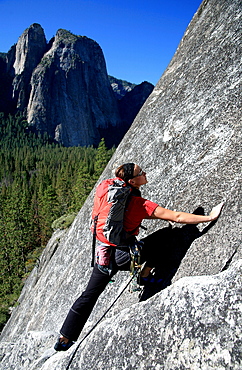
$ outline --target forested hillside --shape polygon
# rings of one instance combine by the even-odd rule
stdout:
[[[8,316],[9,306],[14,305],[22,287],[24,279],[34,266],[39,255],[45,246],[53,231],[53,228],[69,226],[76,214],[83,204],[85,200],[114,151],[114,149],[107,150],[103,139],[98,148],[88,147],[64,147],[55,143],[46,136],[42,137],[28,130],[27,123],[22,115],[5,117],[2,113],[0,119],[0,268],[1,272],[0,287],[0,325],[4,324]]]

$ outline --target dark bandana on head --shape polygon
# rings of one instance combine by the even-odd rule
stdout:
[[[127,181],[131,179],[134,177],[134,168],[135,164],[133,163],[127,163],[123,165],[124,173],[124,178],[125,182],[129,182]]]

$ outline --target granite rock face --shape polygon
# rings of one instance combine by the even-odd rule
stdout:
[[[83,146],[92,145],[97,146],[102,138],[105,138],[106,145],[110,147],[118,145],[132,122],[128,123],[121,118],[118,106],[118,96],[114,91],[121,94],[121,81],[107,76],[105,60],[100,46],[94,41],[84,36],[76,36],[65,30],[61,29],[57,32],[56,36],[47,43],[42,27],[38,24],[33,24],[21,35],[17,43],[8,52],[6,58],[1,55],[0,62],[0,82],[1,86],[0,99],[0,112],[13,114],[17,111],[27,114],[29,125],[34,131],[46,133],[53,139],[65,146]],[[130,107],[135,117],[147,96],[147,89],[143,89],[143,95],[139,95],[140,102],[135,106]],[[122,82],[131,90],[133,84]],[[129,91],[123,87],[123,94]],[[111,81],[116,85],[111,87]],[[118,82],[118,91],[115,87]]]
[[[123,80],[118,79],[112,76],[108,76],[112,88],[117,99],[118,100],[122,99],[126,94],[128,92],[132,91],[132,90],[136,85]]]
[[[17,44],[13,45],[5,57],[0,62],[0,82],[1,86],[0,101],[0,112],[9,113],[13,114],[17,110],[23,112],[26,108],[28,103],[30,92],[30,81],[33,71],[40,61],[42,57],[47,50],[47,44],[43,30],[40,25],[35,23],[25,30],[18,40]]]
[[[35,23],[25,30],[18,40],[17,44],[11,47],[5,58],[5,67],[3,71],[1,82],[1,89],[5,91],[4,96],[0,98],[0,106],[2,112],[13,113],[17,110],[22,112],[26,109],[28,102],[31,88],[30,81],[33,71],[40,61],[42,57],[47,50],[47,44],[43,29],[40,25]]]
[[[129,91],[118,101],[118,105],[120,114],[123,124],[127,129],[130,127],[136,116],[139,111],[148,97],[151,93],[153,91],[154,87],[153,85],[146,81],[136,86],[130,91]]]
[[[195,225],[169,225],[163,221],[147,220],[144,224],[149,230],[141,232],[141,237],[147,234],[165,254],[160,264],[163,282],[160,286],[145,292],[144,302],[138,303],[138,292],[125,292],[103,321],[82,344],[71,365],[73,369],[197,369],[241,369],[241,340],[242,336],[241,313],[241,273],[242,259],[241,236],[241,169],[240,50],[241,1],[235,0],[204,0],[190,24],[170,64],[137,116],[99,180],[113,175],[113,169],[119,164],[130,161],[137,162],[146,171],[149,182],[142,191],[143,196],[171,209],[208,214],[213,206],[224,200],[225,206],[219,219],[215,223]],[[40,261],[28,279],[20,297],[19,302],[1,336],[1,369],[65,369],[75,348],[70,349],[67,353],[54,353],[53,346],[60,327],[72,303],[85,287],[90,276],[91,242],[89,223],[93,198],[94,189],[68,231],[55,231]],[[81,335],[80,340],[101,316],[128,281],[129,275],[123,271],[115,276],[115,282],[109,285],[98,301],[94,310]]]
[[[99,129],[107,130],[111,126],[118,128],[120,122],[116,99],[113,94],[107,75],[105,62],[102,51],[98,44],[92,40],[86,37],[76,36],[65,30],[59,30],[57,33],[51,49],[45,54],[40,63],[34,72],[31,81],[31,93],[28,108],[28,121],[30,125],[35,127],[38,131],[46,132],[53,138],[66,146],[87,145],[98,144],[101,139]]]
[[[33,71],[39,63],[47,48],[47,44],[43,28],[38,24],[34,24],[24,31],[17,42],[15,54],[15,59],[12,67],[14,71],[13,88],[13,99],[16,103],[17,109],[22,111],[27,106],[29,98],[30,92],[30,81]]]
[[[240,370],[242,365],[241,348],[242,343],[241,332],[242,319],[241,315],[242,305],[241,277],[242,269],[242,259],[233,264],[231,268],[222,273],[212,276],[199,276],[191,278],[183,278],[167,289],[151,298],[147,304],[136,304],[110,319],[103,322],[80,346],[71,364],[71,368],[76,369],[167,369],[227,369]],[[75,347],[70,352],[69,356],[65,355],[58,358],[52,357],[46,361],[42,370],[66,368],[62,365],[67,363]]]

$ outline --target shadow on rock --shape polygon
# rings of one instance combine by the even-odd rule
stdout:
[[[217,222],[213,221],[200,232],[196,224],[184,225],[182,228],[169,226],[155,232],[143,239],[145,243],[156,247],[156,263],[153,275],[152,274],[143,282],[144,286],[140,294],[140,301],[144,301],[171,284],[172,279],[179,267],[181,262],[194,240],[200,237],[209,231],[209,230]],[[193,212],[195,214],[204,215],[204,209],[200,207]]]

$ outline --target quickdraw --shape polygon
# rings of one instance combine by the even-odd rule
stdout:
[[[137,241],[131,245],[130,246],[130,252],[131,260],[130,269],[131,275],[133,275],[135,271],[141,267],[140,261],[141,259],[141,252],[140,254],[143,244],[143,242],[135,240]]]
[[[141,241],[134,240],[136,241],[131,245],[130,246],[130,254],[131,258],[130,269],[130,273],[132,276],[137,275],[137,281],[135,282],[133,281],[131,289],[130,289],[132,292],[141,290],[139,282],[140,278],[140,272],[142,264],[141,263],[141,250],[143,246],[144,243]]]

